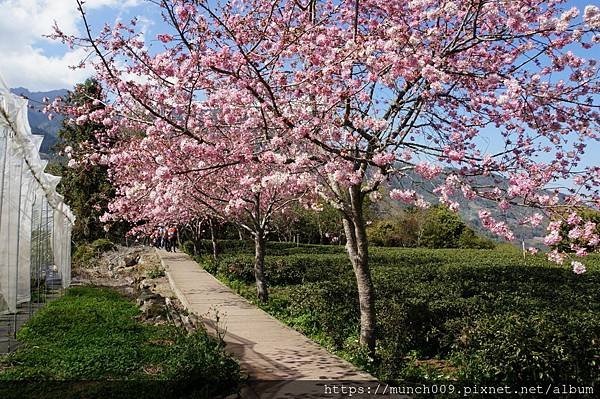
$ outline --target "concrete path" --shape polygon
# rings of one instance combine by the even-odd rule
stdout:
[[[372,395],[378,387],[378,383],[374,377],[358,370],[349,363],[330,353],[303,335],[283,324],[235,293],[202,268],[187,255],[182,253],[170,253],[159,250],[158,252],[173,290],[186,308],[201,317],[208,331],[213,334],[219,332],[224,335],[227,350],[239,359],[241,367],[249,375],[250,387],[243,392],[243,397],[273,398],[312,397],[343,397],[334,394],[336,389],[341,393],[341,381],[346,381],[345,390],[351,389],[349,383],[356,389],[362,388],[365,393],[370,389]],[[379,384],[379,393],[383,390],[385,384]],[[354,394],[353,398],[362,397]]]

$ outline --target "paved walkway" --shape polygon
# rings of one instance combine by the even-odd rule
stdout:
[[[349,363],[330,353],[303,335],[283,324],[232,291],[203,269],[187,255],[182,253],[170,253],[158,250],[158,252],[172,288],[187,309],[201,317],[209,332],[215,334],[215,324],[220,332],[225,331],[226,350],[233,354],[240,362],[242,368],[249,376],[250,384],[243,394],[245,398],[338,397],[324,394],[329,392],[334,393],[332,383],[336,381],[353,381],[356,388],[371,389],[373,394],[378,384],[373,376],[358,370]],[[354,394],[353,398],[362,397]],[[384,388],[382,383],[379,392]]]

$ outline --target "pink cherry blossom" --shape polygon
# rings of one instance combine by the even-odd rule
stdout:
[[[443,170],[441,166],[437,165],[433,165],[428,162],[421,162],[415,166],[415,171],[424,178],[429,180],[433,179],[441,174]]]
[[[586,272],[586,267],[580,262],[576,261],[572,261],[571,264],[573,272],[577,274],[582,274]]]
[[[583,18],[585,22],[590,28],[595,29],[600,29],[600,10],[597,6],[591,5],[586,5],[584,12],[584,18]]]
[[[501,222],[492,217],[490,212],[485,210],[480,210],[478,213],[480,221],[482,222],[483,226],[490,230],[490,231],[507,240],[512,240],[515,238],[513,233],[505,222]]]
[[[524,219],[523,223],[525,224],[529,224],[530,226],[535,227],[539,226],[542,222],[544,218],[544,217],[541,213],[537,212],[532,215]]]
[[[395,189],[390,192],[390,196],[392,199],[401,201],[407,203],[412,203],[415,201],[417,193],[413,190],[405,190]]]
[[[167,43],[173,40],[173,38],[171,35],[165,34],[161,34],[157,35],[158,40],[159,40],[164,43]]]
[[[577,213],[578,212],[574,212],[570,213],[567,219],[567,223],[570,225],[576,225],[581,223],[582,219]]]
[[[565,254],[558,251],[559,250],[554,250],[547,253],[547,259],[551,261],[558,264],[563,264],[566,256]]]
[[[394,161],[395,157],[394,154],[388,153],[378,153],[380,154],[376,154],[373,158],[373,162],[377,165],[380,166],[384,166],[389,164]]]

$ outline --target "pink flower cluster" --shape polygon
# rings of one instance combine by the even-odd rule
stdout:
[[[485,228],[505,239],[510,241],[515,239],[514,233],[508,227],[505,222],[500,222],[493,218],[490,212],[485,210],[480,210],[478,213],[479,218]]]
[[[425,209],[429,207],[430,205],[421,195],[417,193],[413,190],[405,190],[395,189],[390,192],[390,198],[404,202],[404,203],[417,206],[417,207]]]
[[[415,166],[415,170],[419,175],[428,180],[431,180],[438,176],[442,173],[443,168],[439,165],[432,164],[428,162],[420,162]]]

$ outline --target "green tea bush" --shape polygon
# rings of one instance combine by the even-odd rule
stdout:
[[[464,380],[480,383],[492,383],[496,381],[559,381],[573,383],[597,385],[600,380],[599,368],[600,364],[600,318],[596,312],[569,312],[562,314],[550,310],[526,314],[526,312],[518,313],[494,314],[481,318],[465,329],[463,339],[456,343],[457,348],[455,359]]]
[[[355,284],[350,280],[311,282],[296,287],[290,291],[289,302],[289,318],[292,325],[308,335],[314,335],[325,334],[329,342],[334,348],[342,349],[348,336],[356,332],[359,318],[358,298]]]
[[[265,258],[265,274],[269,285],[287,285],[300,284],[304,282],[328,280],[332,274],[352,272],[346,255],[340,254],[301,254],[269,256]],[[238,280],[246,282],[254,282],[254,256],[247,254],[235,254],[237,255],[222,256],[216,261],[203,262],[209,270],[211,269],[230,280]]]
[[[343,246],[333,245],[297,244],[290,242],[267,241],[266,246],[266,253],[269,255],[277,255],[300,254],[310,253],[337,254],[335,253],[345,254],[345,249]],[[255,250],[255,246],[254,241],[248,240],[217,240],[217,252],[224,255],[241,254],[253,254]],[[204,255],[213,253],[212,240],[200,240],[195,243],[198,254]]]
[[[265,264],[271,292],[270,302],[263,308],[290,325],[385,380],[394,381],[426,381],[435,378],[467,382],[524,383],[535,381],[561,381],[591,384],[599,382],[600,375],[600,259],[596,254],[584,260],[589,272],[579,277],[565,267],[551,264],[542,256],[528,256],[524,260],[520,251],[467,249],[422,249],[370,248],[370,262],[376,293],[377,331],[378,343],[376,359],[368,362],[357,343],[359,316],[355,279],[345,253],[328,253],[333,246],[323,246],[323,252],[299,246],[292,255],[281,255],[293,248],[281,248],[277,255],[268,255]],[[214,272],[245,283],[250,288],[237,290],[249,298],[254,298],[252,253],[222,256]]]
[[[245,253],[254,252],[254,242],[245,240],[217,240],[217,252],[230,254],[237,253]],[[196,242],[196,248],[199,254],[213,254],[213,245],[211,240],[200,240]]]

